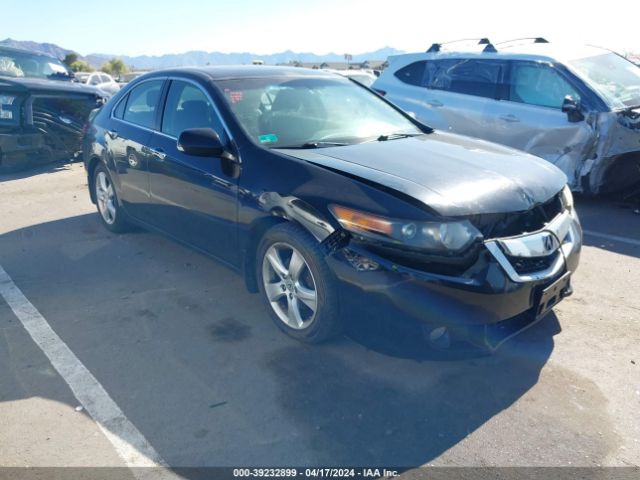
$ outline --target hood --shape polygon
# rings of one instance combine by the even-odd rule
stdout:
[[[417,137],[311,150],[303,149],[276,149],[281,153],[349,174],[379,184],[415,198],[444,216],[457,216],[524,211],[547,201],[561,190],[568,180],[558,168],[539,158],[510,148],[484,141],[442,132],[435,132]]]
[[[59,93],[92,94],[101,97],[105,94],[95,87],[71,81],[63,80],[52,80],[24,77],[12,77],[0,76],[0,90],[27,91],[36,92]]]

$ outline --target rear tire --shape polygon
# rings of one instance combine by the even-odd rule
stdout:
[[[267,231],[259,244],[256,257],[256,271],[260,292],[266,307],[276,325],[288,335],[303,342],[315,344],[324,342],[337,336],[343,331],[339,313],[339,302],[334,278],[326,263],[318,242],[300,227],[290,223],[281,223]]]
[[[129,230],[130,226],[127,221],[125,213],[120,206],[112,179],[107,169],[103,164],[99,164],[94,170],[93,179],[93,188],[100,220],[104,227],[110,231],[116,233],[121,233]]]

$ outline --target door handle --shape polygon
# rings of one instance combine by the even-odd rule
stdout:
[[[115,130],[107,130],[107,132],[106,132],[111,139],[116,139],[118,136],[118,132]]]
[[[499,117],[502,120],[513,123],[515,122],[519,122],[520,121],[519,118],[512,114],[507,114],[509,115],[503,115]]]
[[[428,100],[427,103],[433,107],[442,107],[444,104],[438,100]]]
[[[162,161],[163,160],[166,158],[166,153],[160,148],[155,149],[151,148],[149,148],[149,152],[155,157]]]

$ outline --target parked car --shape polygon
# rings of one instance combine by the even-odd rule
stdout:
[[[513,41],[492,45],[487,40],[457,48],[455,42],[449,45],[433,44],[427,52],[389,57],[390,67],[385,70],[373,86],[395,104],[415,114],[419,120],[435,127],[507,145],[544,158],[564,171],[573,190],[592,194],[626,189],[640,182],[640,68],[613,52],[597,47],[572,47],[552,44],[541,38]]]
[[[154,72],[138,78],[122,89],[96,116],[85,140],[84,157],[90,194],[105,228],[120,233],[133,223],[163,233],[217,259],[243,275],[248,289],[259,293],[277,326],[293,337],[308,342],[321,342],[340,332],[346,304],[388,305],[423,322],[430,341],[449,343],[453,334],[495,348],[492,335],[511,318],[539,319],[571,291],[570,277],[578,265],[582,233],[564,173],[541,159],[503,146],[430,129],[371,91],[347,79],[315,70],[283,67],[249,66],[188,68]]]
[[[130,72],[124,73],[118,76],[117,81],[120,87],[121,87],[127,84],[127,83],[144,74],[148,72],[140,71],[133,71],[135,72]]]
[[[73,82],[73,74],[68,71],[64,64],[55,58],[19,49],[0,47],[0,173],[19,170],[38,164],[60,159],[69,159],[80,151],[85,126],[91,111],[101,105],[105,100],[105,95],[95,88]]]
[[[82,83],[93,86],[105,92],[110,96],[114,95],[122,87],[119,83],[115,81],[111,75],[101,72],[76,72],[75,75],[76,80]]]

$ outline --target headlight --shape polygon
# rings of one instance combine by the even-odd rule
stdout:
[[[15,114],[16,107],[14,105],[16,98],[15,96],[5,95],[0,95],[0,120],[10,121],[14,121],[18,118]]]
[[[483,238],[481,234],[468,220],[447,222],[415,222],[389,218],[371,214],[332,204],[329,208],[333,215],[344,229],[358,236],[369,239],[400,247],[405,246],[442,254],[448,254],[463,251],[475,241]]]
[[[566,185],[561,192],[561,196],[560,197],[563,208],[564,209],[572,212],[574,204],[573,200],[573,196],[571,191],[568,185]]]

